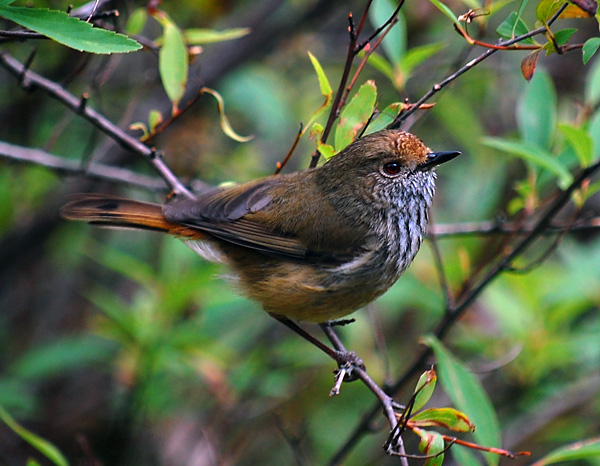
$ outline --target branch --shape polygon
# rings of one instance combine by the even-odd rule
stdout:
[[[321,137],[321,141],[325,143],[342,108],[345,102],[345,98],[350,91],[366,62],[367,56],[355,74],[352,81],[351,85],[347,85],[354,58],[367,46],[367,44],[383,31],[387,26],[389,30],[397,21],[397,16],[404,3],[405,0],[400,0],[399,4],[388,20],[381,26],[365,41],[357,46],[357,41],[361,33],[367,17],[372,0],[368,0],[362,14],[358,29],[355,30],[352,14],[348,16],[349,24],[349,29],[350,40],[348,46],[346,59],[343,72],[334,99],[328,118]],[[310,167],[313,168],[317,165],[320,155],[318,149],[311,158]],[[380,41],[373,46],[371,52],[377,48]]]
[[[160,153],[144,144],[118,127],[98,112],[90,108],[85,97],[79,98],[74,95],[58,84],[30,70],[25,66],[6,52],[0,52],[0,64],[18,79],[23,89],[27,90],[39,88],[56,99],[69,109],[81,116],[114,140],[124,148],[141,156],[147,160],[161,176],[176,195],[184,195],[188,197],[193,197],[189,190],[184,186],[165,164]]]
[[[134,186],[154,191],[164,190],[168,189],[164,181],[159,178],[151,177],[139,174],[122,168],[99,164],[92,164],[83,168],[80,162],[62,157],[56,156],[39,149],[35,149],[14,145],[0,141],[0,157],[4,157],[11,160],[45,167],[53,170],[59,173],[69,175],[81,175],[87,178],[124,184],[128,186]]]
[[[469,222],[453,224],[442,224],[433,226],[430,230],[428,234],[437,238],[442,239],[459,236],[466,236],[477,235],[481,236],[496,235],[521,235],[530,234],[535,226],[534,223],[525,224],[514,222],[483,221],[481,222]],[[551,235],[566,232],[585,232],[600,229],[600,217],[592,217],[592,218],[580,220],[574,223],[555,223],[550,225],[543,231],[539,233],[542,235]]]
[[[388,127],[395,129],[400,128],[405,120],[410,116],[434,95],[460,76],[497,52],[500,48],[488,49],[479,56],[472,60],[440,82],[433,85],[432,88],[407,110],[400,113]],[[545,33],[547,27],[554,23],[567,6],[566,1],[549,20],[546,25],[533,30],[521,35],[508,40],[498,42],[497,47],[501,47],[505,48],[541,33]]]

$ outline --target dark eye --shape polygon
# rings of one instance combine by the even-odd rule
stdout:
[[[401,165],[400,163],[396,161],[391,161],[393,162],[388,162],[383,165],[383,170],[384,174],[391,176],[395,176],[399,174],[401,170]]]

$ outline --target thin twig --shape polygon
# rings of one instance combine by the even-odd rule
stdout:
[[[153,191],[167,191],[169,187],[165,184],[164,179],[142,175],[122,168],[110,166],[102,164],[91,164],[83,170],[79,161],[53,155],[42,150],[29,148],[15,145],[0,141],[0,156],[10,160],[46,167],[63,174],[69,175],[84,176],[87,178],[124,184],[128,186],[133,186]]]
[[[538,237],[550,224],[553,218],[569,200],[572,192],[588,177],[600,168],[600,162],[584,170],[572,183],[552,204],[546,213],[536,224],[530,233],[525,236],[510,253],[506,255],[495,264],[481,281],[458,300],[456,305],[448,308],[435,333],[438,338],[442,338],[450,327],[487,286],[496,277]],[[389,127],[397,128],[424,103],[445,86],[496,52],[496,49],[489,49],[440,82],[436,84],[420,99],[409,109],[397,116]],[[363,435],[369,431],[369,426],[378,412],[378,403],[364,416],[352,432],[347,440],[337,451],[328,464],[332,466],[340,464]],[[417,357],[413,363],[397,381],[392,388],[391,393],[397,393],[411,378],[417,374],[431,354],[431,349],[425,348]],[[545,31],[543,27],[506,41],[500,41],[500,45],[509,45],[523,40]],[[568,4],[564,3],[547,23],[552,24],[560,15]]]
[[[472,222],[449,224],[442,224],[434,225],[430,230],[429,235],[433,235],[438,239],[442,239],[465,236],[516,235],[525,235],[530,233],[536,224],[530,223],[524,224],[520,222],[501,222],[493,220],[492,221]],[[600,229],[600,217],[594,217],[586,219],[581,219],[574,223],[554,223],[549,225],[547,229],[540,233],[542,235],[552,235],[564,232],[583,232],[592,231]]]
[[[1,52],[0,57],[0,64],[18,79],[21,79],[21,85],[26,89],[38,88],[59,101],[68,108],[77,113],[114,140],[124,148],[144,157],[162,177],[176,195],[183,195],[193,198],[191,193],[168,168],[162,159],[162,155],[155,150],[146,146],[140,141],[112,123],[105,117],[87,105],[81,108],[81,99],[74,95],[58,84],[28,69],[21,63],[6,52]]]
[[[435,265],[438,272],[438,276],[440,283],[440,285],[444,295],[446,307],[450,307],[453,305],[454,301],[446,275],[441,252],[438,243],[436,235],[429,233],[429,239],[431,244],[435,262]]]
[[[488,49],[479,56],[472,60],[440,82],[433,85],[431,89],[409,108],[398,115],[387,128],[400,128],[403,122],[417,110],[422,104],[426,102],[434,95],[440,91],[446,86],[463,74],[471,69],[498,51],[497,47],[496,49]],[[546,31],[546,26],[542,26],[522,35],[503,41],[499,41],[497,45],[506,47]],[[567,6],[565,2],[550,19],[547,23],[548,26],[554,23]]]

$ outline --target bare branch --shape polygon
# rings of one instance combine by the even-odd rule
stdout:
[[[479,56],[472,60],[440,82],[433,85],[431,89],[416,102],[407,110],[400,113],[388,127],[391,128],[400,128],[402,123],[434,95],[457,78],[497,52],[500,48],[488,49]],[[543,26],[508,40],[498,42],[497,46],[502,47],[507,47],[539,34],[546,32],[546,27],[554,23],[567,6],[566,1],[547,22],[547,26]]]
[[[184,186],[165,164],[160,153],[153,149],[148,147],[137,139],[124,131],[88,105],[83,105],[84,101],[72,94],[60,85],[29,70],[21,63],[6,52],[1,52],[0,57],[0,64],[18,79],[19,79],[23,88],[28,89],[39,88],[88,121],[114,140],[124,148],[142,156],[152,165],[170,187],[175,194],[193,197],[189,190]]]
[[[78,161],[53,155],[39,149],[35,149],[14,145],[0,141],[0,157],[4,157],[11,160],[45,167],[62,174],[84,176],[87,178],[124,184],[128,186],[133,186],[155,191],[165,191],[169,188],[162,179],[142,175],[122,168],[99,164],[92,164],[84,169]]]
[[[460,236],[470,236],[475,235],[479,236],[500,235],[521,235],[530,234],[535,225],[532,223],[525,224],[514,222],[483,221],[481,222],[470,222],[451,224],[443,224],[433,225],[429,233],[438,239],[442,239]],[[554,223],[549,225],[544,231],[540,232],[541,235],[552,235],[564,232],[584,232],[600,229],[600,216],[587,219],[581,219],[574,223]]]

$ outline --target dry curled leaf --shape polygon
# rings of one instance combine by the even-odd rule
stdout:
[[[541,49],[539,49],[529,54],[522,60],[521,65],[521,70],[522,74],[527,81],[531,80],[534,74],[538,59]]]

